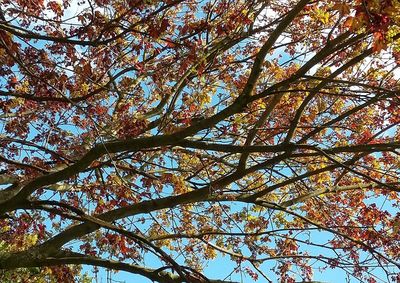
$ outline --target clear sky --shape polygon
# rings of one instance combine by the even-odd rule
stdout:
[[[228,276],[230,280],[241,282],[252,282],[252,279],[242,273],[234,273],[229,276],[232,270],[235,269],[235,264],[230,261],[228,257],[224,257],[218,256],[217,259],[207,265],[205,271],[206,276],[212,279],[223,279]],[[327,269],[323,271],[314,270],[314,280],[328,283],[347,282],[360,282],[353,278],[348,278],[344,272],[338,269],[337,270]],[[146,283],[151,281],[143,277],[130,274],[125,272],[111,273],[111,277],[112,281],[108,281],[106,277],[110,276],[104,269],[100,269],[100,271],[97,275],[97,282],[101,283],[118,282],[141,282]],[[64,17],[65,18],[69,18],[78,13],[89,6],[86,3],[82,5],[78,5],[78,2],[82,2],[84,1],[73,0],[70,7]],[[329,237],[328,233],[315,232],[312,236],[316,240],[322,242],[326,241]],[[276,282],[276,276],[269,271],[272,265],[264,264],[262,270],[270,277],[273,282]],[[154,266],[158,263],[149,257],[147,260],[149,266]],[[92,272],[92,267],[84,267],[84,271],[89,273],[91,276],[95,276]],[[377,199],[378,202],[382,202],[384,205],[384,199]],[[266,282],[261,276],[259,282]],[[285,60],[286,58],[283,53],[281,60]],[[378,271],[377,275],[379,276],[384,275]],[[387,282],[385,281],[377,281],[380,282]]]

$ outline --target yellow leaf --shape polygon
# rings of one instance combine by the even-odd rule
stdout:
[[[393,230],[393,234],[398,234],[398,233],[400,229],[400,219],[399,221],[398,219],[394,221],[392,229]]]

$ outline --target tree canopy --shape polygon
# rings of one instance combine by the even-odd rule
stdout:
[[[57,282],[75,282],[82,265],[124,271],[158,282],[239,282],[241,273],[245,282],[259,280],[265,282],[312,282],[314,273],[335,268],[355,282],[400,282],[400,185],[398,177],[400,172],[400,82],[400,0],[309,1],[305,0],[84,0],[80,1],[2,0],[0,6],[0,276],[4,282],[17,273],[27,282],[39,282],[32,272],[45,280],[49,274]],[[208,274],[204,269],[219,260],[230,263],[217,276]]]

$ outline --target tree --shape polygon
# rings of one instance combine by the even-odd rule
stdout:
[[[399,174],[400,122],[398,67],[400,63],[400,2],[396,0],[315,1],[297,0],[161,0],[89,0],[72,7],[71,1],[2,0],[0,14],[0,81],[1,137],[0,244],[0,267],[3,277],[16,269],[62,270],[72,282],[77,266],[86,265],[130,272],[158,282],[236,282],[234,273],[245,273],[255,280],[289,282],[312,280],[313,272],[330,268],[342,269],[349,276],[363,282],[399,282],[400,252]],[[234,266],[217,278],[211,278],[203,269],[210,262],[223,256]]]

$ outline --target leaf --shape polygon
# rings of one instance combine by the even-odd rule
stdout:
[[[339,11],[340,15],[344,16],[350,14],[351,10],[349,5],[346,3],[335,3],[332,8],[334,10],[335,10]]]
[[[400,220],[398,219],[397,219],[393,222],[392,227],[393,234],[395,234],[395,235],[399,233],[400,229]]]

